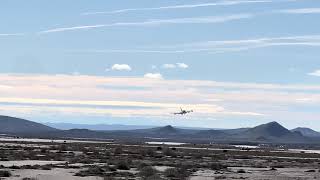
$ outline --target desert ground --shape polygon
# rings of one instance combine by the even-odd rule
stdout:
[[[292,179],[302,180],[315,179],[320,179],[320,155],[318,150],[288,149],[281,146],[277,147],[245,146],[226,145],[216,144],[192,144],[173,142],[150,142],[131,144],[127,144],[116,142],[65,140],[1,138],[0,147],[0,175],[1,179],[12,180],[52,180],[57,179],[74,180],[135,179],[173,179],[177,180],[184,179],[197,180],[220,179],[237,179],[260,180],[277,179],[281,180]]]

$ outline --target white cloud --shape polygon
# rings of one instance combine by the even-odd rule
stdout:
[[[127,64],[114,64],[111,68],[112,70],[119,71],[130,71],[133,69]]]
[[[163,76],[159,73],[147,73],[143,76],[146,78],[155,79],[163,79]]]
[[[213,3],[208,3],[190,4],[174,5],[170,6],[166,6],[150,8],[137,8],[123,9],[111,11],[90,12],[83,13],[82,15],[89,15],[108,14],[125,13],[129,12],[140,11],[162,10],[179,9],[198,8],[202,7],[219,6],[229,6],[242,4],[261,3],[269,3],[273,1],[269,0],[233,0],[231,1],[225,1]]]
[[[314,72],[308,73],[308,75],[315,76],[320,76],[320,70],[315,70]]]
[[[254,16],[251,14],[231,14],[233,15],[217,16],[198,17],[184,18],[160,19],[150,20],[139,22],[121,22],[109,24],[105,24],[91,25],[80,26],[68,27],[51,29],[39,32],[39,34],[44,34],[48,33],[61,32],[79,30],[89,29],[102,28],[112,27],[131,26],[158,26],[162,25],[179,24],[203,24],[216,23],[220,23],[237,20],[252,18]]]
[[[183,63],[177,63],[175,64],[164,64],[163,63],[162,68],[167,69],[173,69],[178,68],[185,69],[189,67],[187,64]]]
[[[162,67],[166,69],[172,69],[176,68],[176,65],[174,64],[163,64]]]
[[[189,65],[188,65],[184,63],[176,63],[177,65],[177,67],[184,69],[189,68]]]

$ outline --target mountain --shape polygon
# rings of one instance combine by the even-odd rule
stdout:
[[[248,135],[252,137],[263,136],[268,137],[272,136],[273,137],[280,137],[291,133],[291,131],[290,131],[279,124],[280,123],[275,122],[271,122],[269,123],[260,125],[253,128],[249,129],[243,133]]]
[[[76,129],[86,129],[98,131],[105,131],[124,130],[129,130],[142,129],[153,128],[156,126],[148,126],[130,125],[112,124],[82,124],[64,123],[45,123],[45,125],[55,128],[63,130]]]
[[[309,140],[301,134],[302,133],[292,132],[276,122],[271,122],[269,123],[260,125],[249,129],[241,133],[234,135],[238,138],[245,139],[251,141],[259,141],[272,142],[276,142],[301,143],[306,142]]]
[[[44,137],[64,138],[73,138],[90,139],[108,139],[111,137],[110,134],[99,131],[94,131],[86,129],[71,129],[69,130],[61,130],[45,134]]]
[[[310,137],[320,137],[320,132],[318,132],[312,129],[303,127],[299,127],[291,130],[293,132],[300,132],[303,136]]]
[[[244,132],[248,130],[249,129],[251,128],[239,128],[237,129],[224,129],[223,132],[230,135],[235,134],[243,133]]]
[[[169,125],[167,126],[166,126],[158,128],[154,128],[153,131],[154,133],[159,134],[175,134],[179,132],[179,131],[178,129],[173,127],[174,126]]]
[[[57,131],[57,129],[38,123],[23,119],[13,117],[5,116],[0,116],[0,133],[11,134],[30,133],[39,132],[43,133],[44,132],[48,132]]]
[[[201,131],[200,131],[194,134],[194,137],[203,138],[212,138],[210,139],[217,138],[221,138],[226,137],[229,135],[227,134],[222,130],[203,130]]]
[[[147,129],[141,129],[130,131],[134,133],[134,132],[143,134],[153,136],[167,136],[180,134],[182,133],[182,129],[179,129],[174,127],[170,125],[167,125],[167,126],[151,128]]]

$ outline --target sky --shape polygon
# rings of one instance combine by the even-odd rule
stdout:
[[[35,0],[0,0],[0,63],[0,114],[24,118],[39,122],[95,124],[162,125],[219,128],[228,128],[249,127],[272,121],[276,121],[288,128],[300,126],[320,130],[320,0],[141,0],[136,1],[126,0],[57,0],[53,1]],[[172,114],[181,108],[195,111],[185,116],[176,116]]]

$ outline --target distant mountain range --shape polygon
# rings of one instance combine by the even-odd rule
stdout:
[[[320,133],[308,128],[297,128],[290,131],[276,122],[272,122],[251,128],[227,129],[188,129],[178,128],[171,126],[145,128],[137,125],[137,129],[131,129],[131,128],[123,130],[107,130],[103,129],[97,130],[90,130],[84,127],[80,129],[66,129],[62,130],[45,125],[22,119],[5,116],[0,116],[0,133],[18,136],[45,138],[68,138],[113,139],[123,141],[147,141],[160,139],[164,139],[167,141],[194,142],[208,143],[209,142],[223,142],[227,143],[242,142],[267,143],[291,143],[293,144],[298,143],[309,144],[320,143]]]
[[[49,123],[44,123],[45,125],[58,129],[62,130],[77,129],[87,129],[97,131],[105,131],[124,130],[129,130],[142,129],[155,128],[159,126],[143,125],[131,125],[113,124],[83,124],[65,123],[51,123],[47,122]],[[183,126],[177,128],[188,129],[192,129],[205,130],[210,128],[192,127],[181,127]]]

